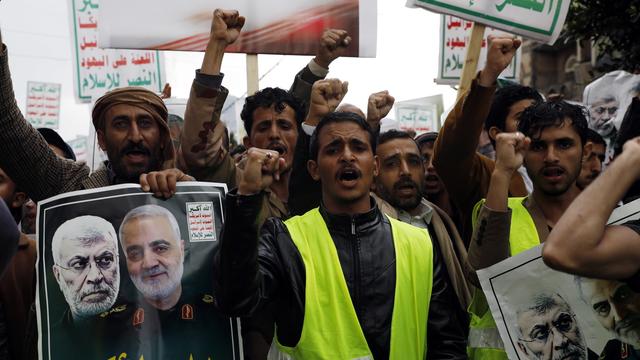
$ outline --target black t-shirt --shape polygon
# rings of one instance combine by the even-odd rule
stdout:
[[[634,292],[640,293],[640,271],[634,275],[630,278],[623,280],[625,282],[631,287]],[[636,220],[633,220],[621,225],[627,227],[634,231],[640,235],[640,219]]]

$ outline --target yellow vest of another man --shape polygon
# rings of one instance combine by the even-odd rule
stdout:
[[[304,320],[300,340],[294,347],[283,346],[276,340],[276,345],[270,353],[270,358],[307,360],[314,359],[373,359],[351,300],[335,246],[328,229],[317,207],[301,216],[297,216],[287,220],[285,224],[303,260],[305,268],[305,297]],[[427,231],[390,218],[391,227],[396,257],[396,279],[391,328],[390,359],[424,359],[427,351],[426,337],[428,313],[433,281],[433,252],[431,240]]]
[[[468,310],[471,318],[467,352],[470,360],[507,360],[508,358],[498,330],[482,290],[476,289],[471,303]],[[523,204],[524,198],[508,198],[508,206],[512,211],[509,240],[511,257],[539,245],[540,241],[535,224],[530,214]],[[475,206],[473,213],[473,220],[474,227],[481,207],[484,203],[484,199]]]

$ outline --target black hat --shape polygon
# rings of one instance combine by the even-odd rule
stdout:
[[[70,159],[76,161],[76,157],[72,149],[60,136],[55,130],[47,128],[37,128],[38,132],[42,135],[47,143],[56,147],[62,150],[66,159]]]

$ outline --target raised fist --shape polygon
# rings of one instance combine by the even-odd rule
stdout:
[[[521,40],[513,37],[498,37],[490,35],[488,39],[487,59],[484,68],[481,73],[480,77],[481,85],[486,86],[490,86],[494,84],[500,74],[508,67],[516,53],[522,42]]]
[[[515,172],[523,164],[524,156],[529,147],[531,140],[523,134],[519,132],[513,133],[508,133],[504,132],[497,135],[496,140],[496,169],[511,173]]]
[[[317,125],[321,118],[327,114],[334,111],[338,106],[348,91],[348,82],[343,82],[338,79],[327,79],[316,81],[313,85],[310,98],[309,110],[306,123],[313,126]]]
[[[319,47],[314,61],[319,65],[325,68],[328,68],[331,62],[345,53],[347,47],[351,42],[351,38],[345,30],[331,29],[326,29],[322,35]]]
[[[234,10],[228,10],[216,9],[213,14],[210,36],[210,40],[216,40],[224,42],[227,45],[231,44],[236,41],[245,22],[245,18],[239,15],[238,11]]]
[[[379,126],[381,120],[386,116],[387,116],[393,106],[395,100],[393,96],[389,95],[389,92],[385,90],[386,91],[382,91],[374,93],[369,96],[367,110],[367,122],[371,125],[373,129],[377,129]]]
[[[269,187],[274,181],[278,181],[280,176],[280,171],[285,167],[285,159],[280,157],[277,151],[262,149],[253,147],[248,150],[244,162],[243,171],[239,172],[238,191],[238,195],[249,195],[258,193]]]

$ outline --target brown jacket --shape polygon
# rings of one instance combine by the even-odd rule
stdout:
[[[32,304],[35,298],[36,282],[35,266],[36,260],[36,246],[35,241],[31,239],[25,234],[21,234],[18,246],[18,250],[4,273],[0,279],[0,303],[2,303],[5,314],[7,333],[9,337],[9,350],[11,359],[25,359],[27,353],[32,353],[27,348],[27,326],[30,316],[30,312]]]
[[[431,207],[435,210],[432,214],[431,222],[440,248],[442,253],[442,257],[449,275],[451,284],[463,309],[467,309],[471,301],[473,288],[467,280],[468,273],[474,271],[469,264],[467,258],[467,251],[457,230],[455,225],[446,213],[434,204],[422,199]],[[372,193],[372,194],[382,212],[390,217],[398,219],[398,212],[394,207],[384,200]]]
[[[496,87],[487,88],[479,85],[476,77],[468,93],[458,100],[454,108],[449,114],[445,123],[441,129],[435,144],[433,161],[438,173],[446,187],[450,197],[461,213],[462,239],[468,247],[472,234],[471,214],[476,203],[486,196],[491,178],[495,165],[494,161],[481,155],[476,152],[485,119],[488,115]],[[512,178],[509,190],[511,196],[527,196],[525,184],[521,176],[516,172]]]
[[[469,264],[476,270],[482,269],[498,263],[510,257],[510,242],[511,208],[505,212],[495,211],[483,205],[480,209],[475,225],[471,243],[469,249]],[[545,218],[541,210],[536,204],[532,197],[523,198],[523,204],[531,216],[535,225],[540,243],[544,242],[548,236],[550,231]],[[479,287],[479,281],[474,271],[468,280]]]

